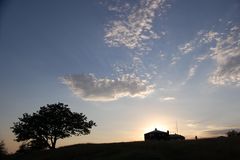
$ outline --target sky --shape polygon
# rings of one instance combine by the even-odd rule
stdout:
[[[240,128],[240,9],[240,0],[137,0],[69,0],[0,0],[0,89],[0,138],[4,141],[9,152],[14,152],[20,144],[14,141],[14,135],[9,128],[25,113],[32,113],[36,111],[42,106],[59,102],[68,104],[72,111],[85,113],[89,120],[93,120],[97,123],[97,127],[93,128],[90,135],[63,139],[58,142],[58,146],[80,143],[93,143],[135,141],[143,140],[143,134],[156,128],[164,131],[168,130],[172,133],[183,134],[186,138],[219,136],[225,133],[228,129],[236,129]]]

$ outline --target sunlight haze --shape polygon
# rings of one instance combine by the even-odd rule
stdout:
[[[144,141],[144,133],[157,129],[183,135],[188,139],[192,139],[196,136],[201,137],[211,137],[224,135],[225,130],[240,128],[240,0],[94,0],[1,0],[0,5],[0,90],[0,140],[4,140],[8,152],[15,152],[21,143],[14,141],[15,137],[10,128],[24,113],[32,113],[38,110],[40,106],[61,102],[69,105],[72,112],[81,112],[87,116],[89,120],[95,121],[97,126],[92,129],[90,135],[67,138],[60,140],[56,146],[61,146],[82,143],[97,143],[139,141]]]

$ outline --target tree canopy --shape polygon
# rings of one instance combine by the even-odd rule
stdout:
[[[87,117],[82,113],[71,112],[67,105],[60,103],[56,104],[49,104],[39,108],[41,109],[32,114],[24,113],[22,118],[18,118],[19,122],[14,122],[14,124],[11,128],[13,132],[16,136],[16,141],[21,142],[19,141],[24,141],[29,143],[31,147],[38,148],[47,148],[54,149],[56,146],[57,139],[61,139],[75,135],[77,136],[90,134],[90,129],[97,124],[91,120],[87,122]]]
[[[240,136],[240,132],[239,132],[235,130],[230,130],[232,131],[229,131],[226,133],[228,137],[231,137]]]

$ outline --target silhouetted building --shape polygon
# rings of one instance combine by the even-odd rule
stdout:
[[[181,135],[175,134],[170,134],[168,138],[170,140],[185,140],[185,137]]]
[[[145,141],[160,140],[184,140],[185,138],[184,136],[176,134],[169,134],[169,131],[165,132],[157,130],[157,128],[155,128],[155,130],[144,134],[144,137]]]

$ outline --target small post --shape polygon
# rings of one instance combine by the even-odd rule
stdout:
[[[176,120],[176,132],[178,135],[178,124]]]

